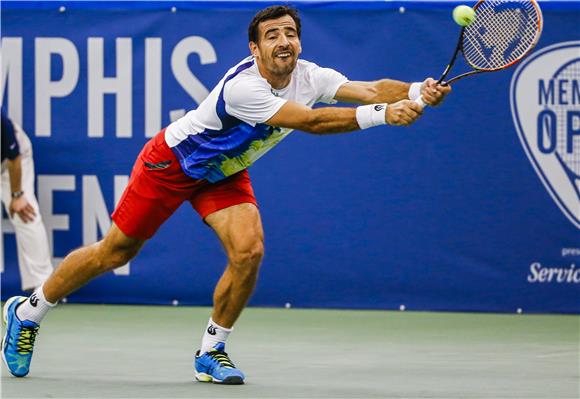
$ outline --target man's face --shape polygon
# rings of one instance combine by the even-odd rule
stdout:
[[[286,15],[279,18],[263,21],[258,26],[258,43],[250,42],[250,49],[259,64],[271,74],[275,76],[280,77],[291,74],[296,65],[298,57],[301,52],[301,45],[295,23],[291,16]]]

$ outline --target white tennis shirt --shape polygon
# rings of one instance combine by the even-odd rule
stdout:
[[[289,134],[292,129],[274,127],[264,124],[289,100],[311,107],[318,102],[333,103],[338,88],[349,80],[345,76],[329,68],[322,68],[315,64],[304,60],[298,60],[288,86],[279,90],[273,89],[269,83],[262,77],[252,55],[231,68],[203,102],[199,106],[168,126],[165,135],[166,142],[176,155],[184,172],[193,178],[216,182],[247,168]]]

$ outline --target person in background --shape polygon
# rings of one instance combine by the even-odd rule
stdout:
[[[21,127],[11,121],[2,109],[1,116],[1,135],[2,189],[1,198],[16,235],[18,258],[22,291],[31,292],[40,286],[49,277],[53,270],[48,240],[44,224],[40,214],[34,191],[35,174],[31,142]],[[3,244],[0,240],[0,260],[3,265]]]

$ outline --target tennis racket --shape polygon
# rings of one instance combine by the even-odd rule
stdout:
[[[473,8],[475,12],[475,19],[471,24],[461,29],[458,42],[450,62],[438,80],[438,84],[448,85],[463,78],[485,72],[492,72],[502,70],[514,65],[530,53],[539,40],[543,25],[543,19],[541,10],[536,0],[480,0]],[[457,60],[459,53],[461,53],[471,70],[445,80]],[[416,101],[422,106],[426,105],[421,95]]]

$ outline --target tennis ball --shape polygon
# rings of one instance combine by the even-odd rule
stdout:
[[[465,5],[460,5],[455,7],[452,14],[454,21],[459,25],[465,27],[471,24],[475,19],[475,14],[474,10],[470,7]]]

